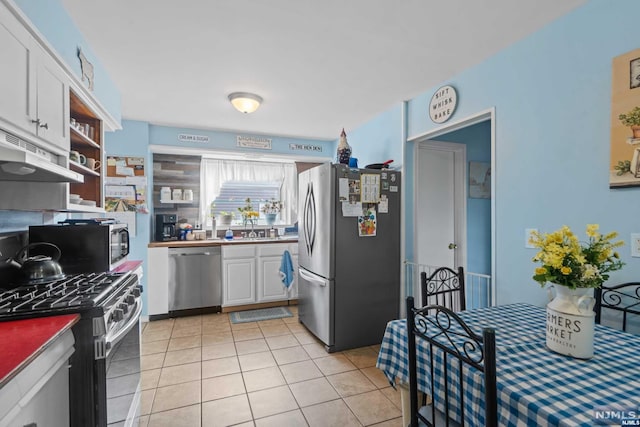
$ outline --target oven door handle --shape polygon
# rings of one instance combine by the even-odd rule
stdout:
[[[141,299],[137,297],[136,302],[136,308],[134,314],[131,316],[129,321],[113,335],[107,335],[106,340],[106,348],[108,352],[134,327],[139,320],[142,309]]]

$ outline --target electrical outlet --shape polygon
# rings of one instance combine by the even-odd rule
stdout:
[[[640,233],[632,233],[631,236],[631,256],[634,257],[640,257]]]
[[[532,233],[537,232],[538,232],[538,229],[525,229],[525,248],[534,248],[536,247],[529,243],[530,238],[532,237]]]

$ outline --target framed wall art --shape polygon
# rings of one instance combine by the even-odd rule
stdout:
[[[491,199],[491,165],[487,162],[469,162],[469,198],[482,198]]]
[[[640,49],[636,49],[612,59],[612,84],[610,146],[609,184],[610,188],[619,188],[640,186]]]

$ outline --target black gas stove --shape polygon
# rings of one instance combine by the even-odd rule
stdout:
[[[103,272],[78,274],[44,284],[19,286],[8,290],[0,290],[0,321],[5,321],[72,313],[80,314],[80,319],[72,328],[75,340],[75,351],[70,360],[70,427],[101,427],[121,425],[136,425],[139,414],[140,390],[140,317],[142,309],[141,288],[137,275],[130,272],[121,273]]]
[[[84,311],[96,307],[109,308],[102,306],[120,287],[124,286],[129,273],[88,273],[74,275],[45,284],[20,286],[16,288],[0,292],[0,318],[6,318],[17,319]]]

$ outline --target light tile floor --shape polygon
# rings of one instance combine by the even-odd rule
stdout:
[[[289,306],[295,317],[232,325],[227,314],[213,314],[155,321],[143,324],[142,341],[142,382],[141,427],[207,427],[220,426],[295,427],[299,426],[326,427],[366,426],[397,427],[402,426],[400,393],[390,387],[386,377],[375,366],[379,345],[330,354],[297,320],[297,307]]]

